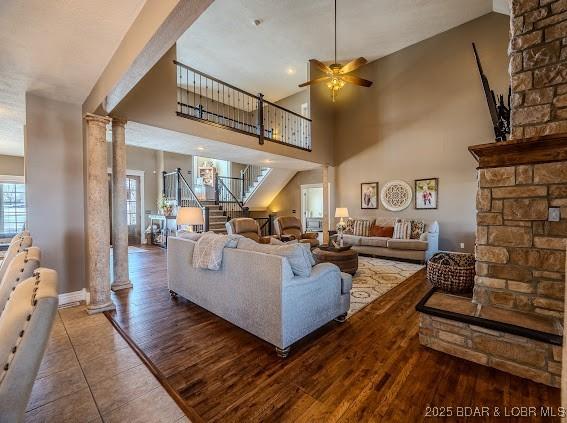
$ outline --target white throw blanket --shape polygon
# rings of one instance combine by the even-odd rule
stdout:
[[[219,270],[222,264],[223,250],[225,246],[229,248],[235,248],[240,237],[239,235],[224,235],[216,234],[213,232],[207,232],[200,237],[195,246],[193,254],[193,267],[198,268],[212,270]]]

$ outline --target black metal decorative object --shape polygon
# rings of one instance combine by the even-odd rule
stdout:
[[[495,134],[495,141],[505,141],[510,133],[511,132],[510,121],[510,114],[511,108],[510,104],[511,94],[511,89],[509,86],[507,102],[507,107],[504,103],[504,96],[502,95],[495,96],[494,91],[490,89],[490,86],[488,80],[483,71],[475,44],[473,42],[472,45],[475,57],[488,106]]]

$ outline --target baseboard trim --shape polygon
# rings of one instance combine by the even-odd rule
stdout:
[[[58,295],[59,303],[59,308],[73,306],[85,301],[88,305],[89,301],[89,294],[85,288],[81,289],[83,290],[60,294]]]

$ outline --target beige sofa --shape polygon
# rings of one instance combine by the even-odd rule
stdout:
[[[439,226],[437,222],[427,223],[426,221],[425,231],[419,239],[395,239],[384,237],[369,237],[346,234],[343,235],[343,240],[345,245],[351,245],[352,249],[362,254],[376,256],[392,258],[397,258],[424,262],[428,260],[432,255],[438,251]],[[375,225],[386,226],[393,226],[393,219],[376,219]]]

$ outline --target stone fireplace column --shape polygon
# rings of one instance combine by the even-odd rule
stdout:
[[[114,310],[115,308],[110,296],[109,261],[110,232],[109,211],[109,200],[107,166],[106,128],[110,118],[88,114],[84,117],[86,122],[87,176],[87,199],[86,203],[87,229],[87,258],[88,262],[87,275],[90,297],[90,302],[87,308],[89,314],[99,313],[108,310]]]
[[[113,117],[112,122],[112,226],[113,258],[113,282],[110,288],[114,291],[131,288],[132,284],[129,279],[128,266],[128,233],[127,210],[126,169],[125,120]]]

